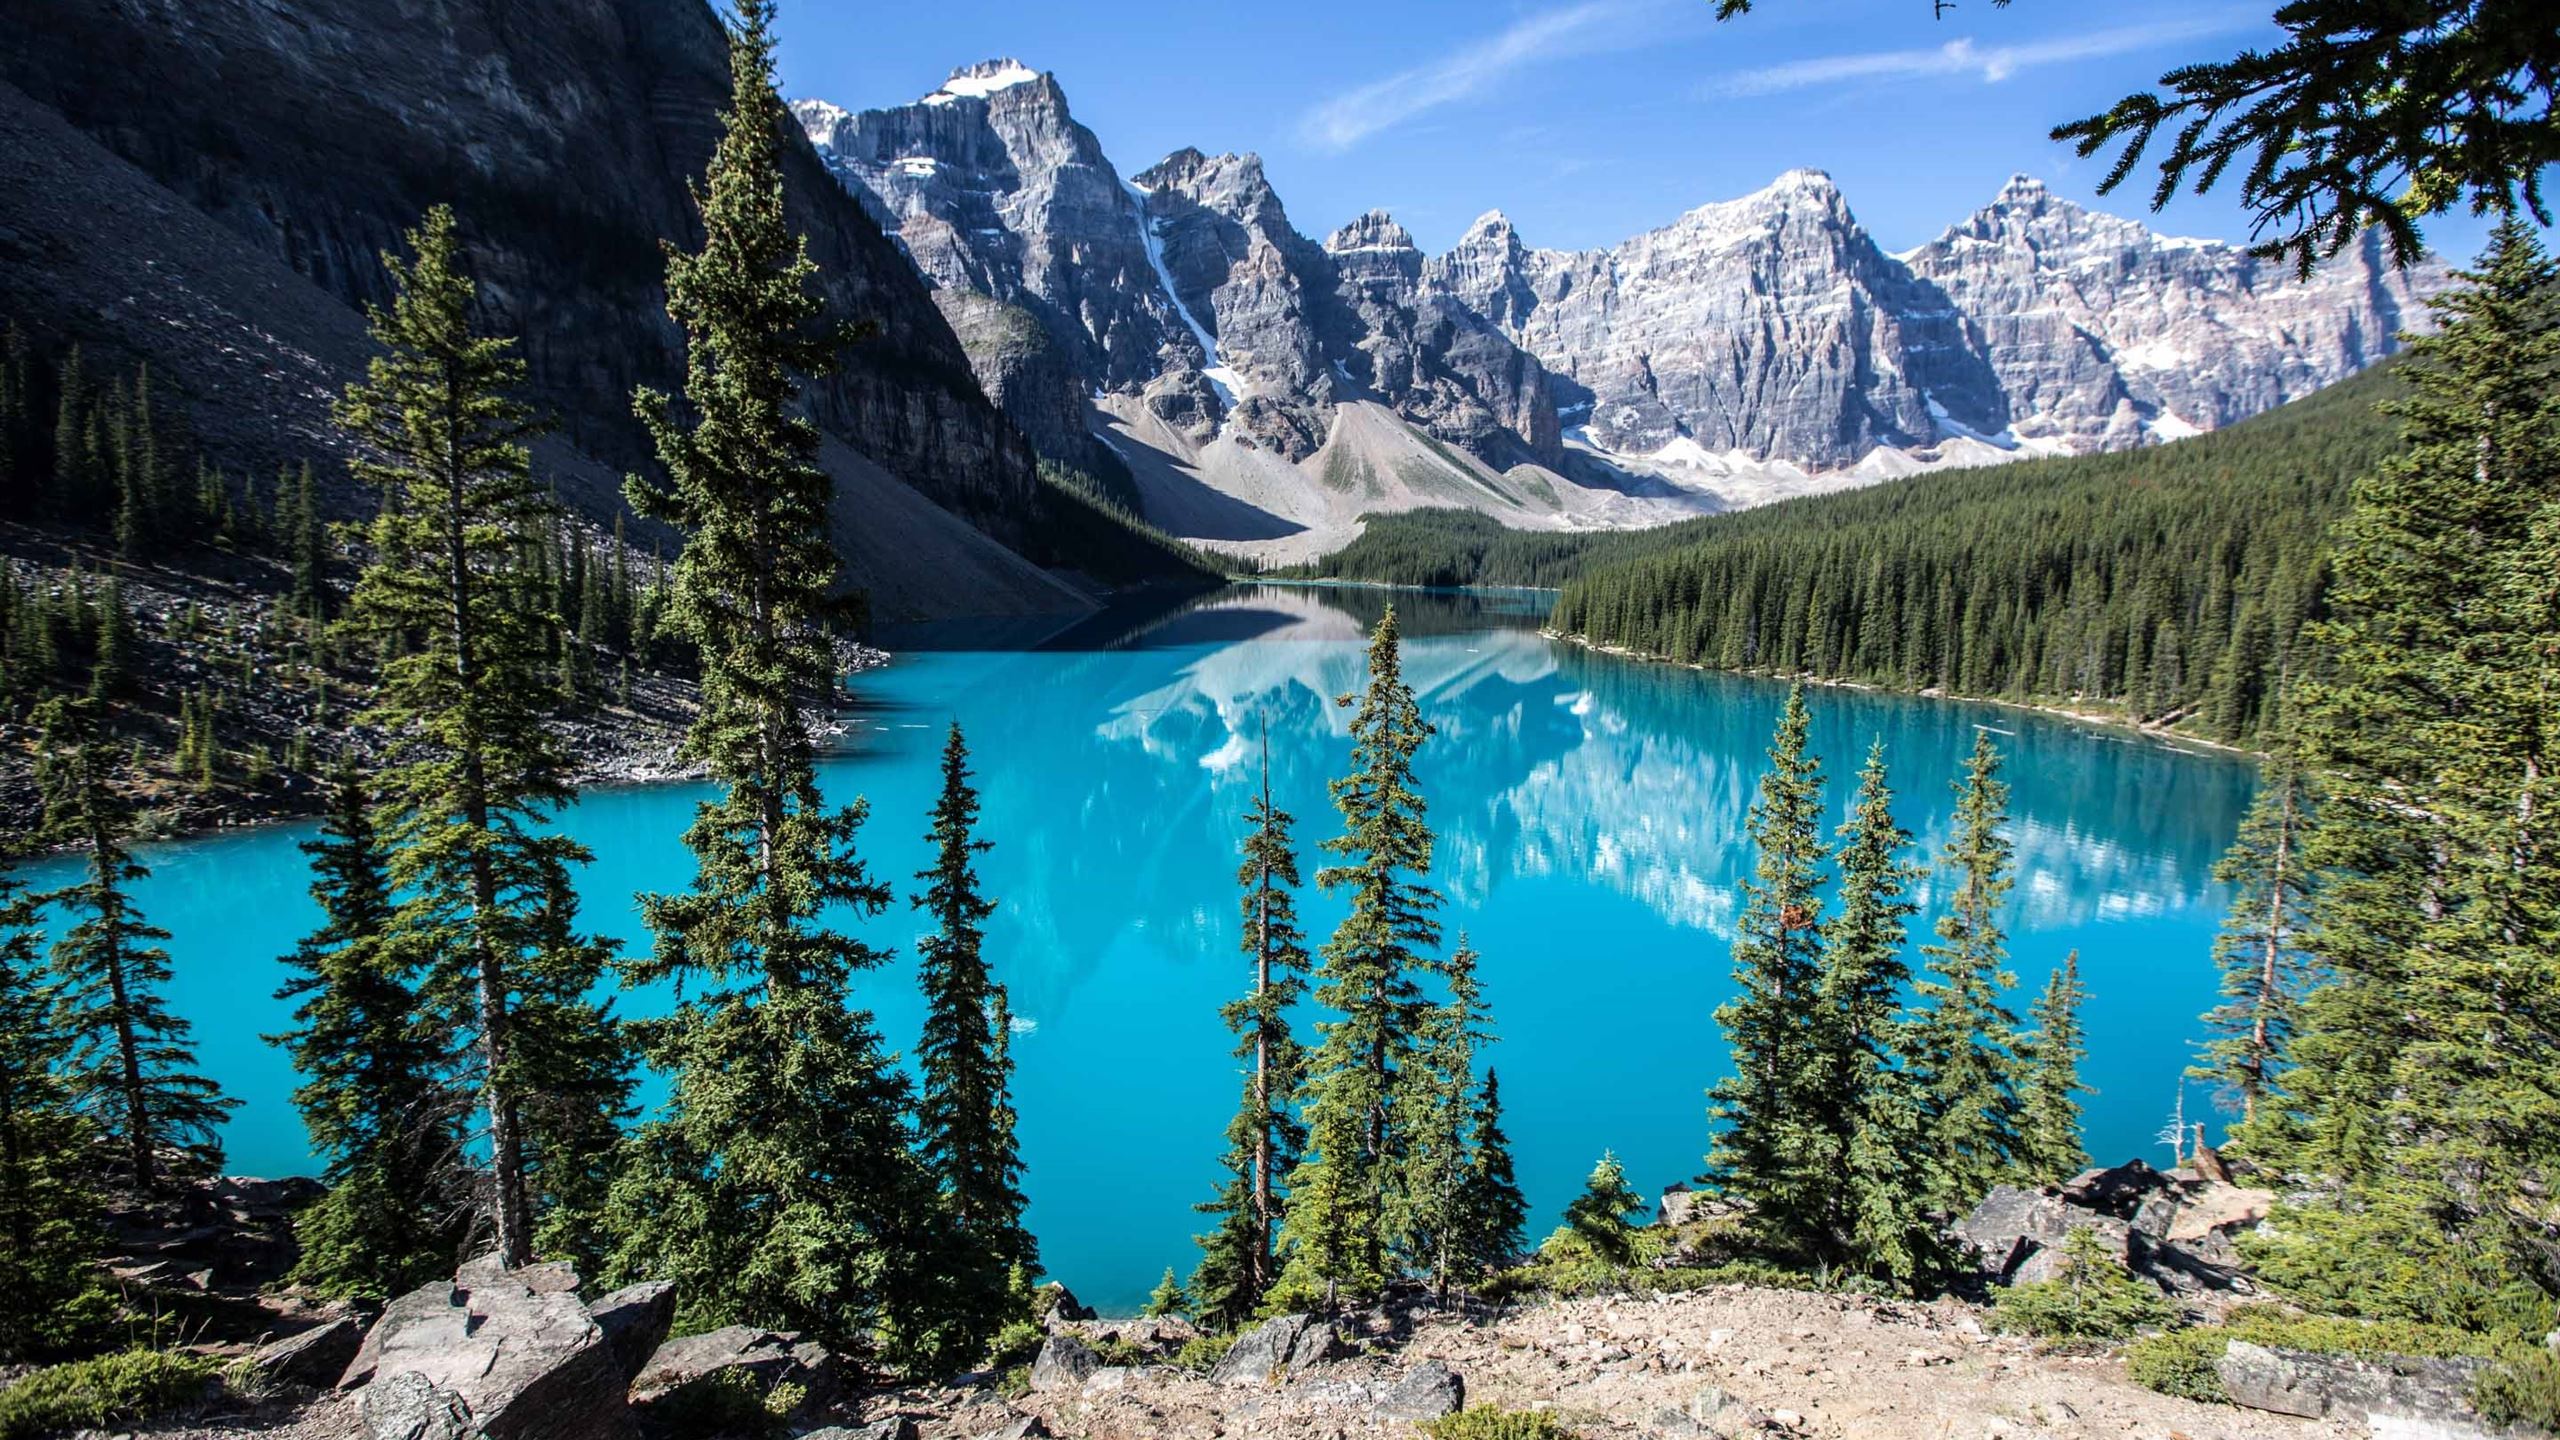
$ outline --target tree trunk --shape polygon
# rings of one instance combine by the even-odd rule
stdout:
[[[493,1217],[497,1254],[509,1269],[531,1263],[533,1258],[520,1131],[504,1078],[511,1036],[505,959],[489,934],[497,907],[495,875],[485,847],[490,837],[487,766],[477,725],[468,727],[461,801],[465,822],[476,838],[469,857],[471,900],[468,920],[475,960],[475,1003],[484,1073],[483,1103],[489,1117]],[[460,704],[475,706],[480,683],[464,506],[467,478],[450,428],[445,454],[447,598]],[[445,414],[449,424],[458,424],[462,406],[458,378],[448,364]]]

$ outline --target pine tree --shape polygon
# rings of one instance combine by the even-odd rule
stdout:
[[[213,1173],[221,1163],[216,1129],[238,1102],[224,1097],[215,1082],[197,1073],[190,1023],[169,1011],[162,993],[171,976],[168,954],[155,943],[171,938],[135,909],[129,891],[151,873],[130,853],[131,814],[116,786],[115,762],[84,705],[55,699],[39,717],[45,739],[45,834],[83,855],[85,877],[37,898],[81,917],[57,938],[51,959],[60,979],[58,1024],[73,1040],[61,1071],[107,1143],[120,1150],[125,1178],[139,1195],[157,1190],[173,1163],[182,1174]]]
[[[95,621],[89,693],[92,700],[101,704],[127,695],[132,687],[132,667],[136,645],[131,616],[125,604],[120,578],[110,578],[104,587]]]
[[[293,569],[290,606],[293,613],[316,624],[325,624],[331,617],[330,596],[327,581],[328,559],[326,523],[321,515],[311,464],[306,461],[300,467],[294,482],[290,529],[286,533]]]
[[[1648,1206],[1630,1184],[1614,1152],[1606,1152],[1587,1179],[1585,1191],[1566,1206],[1563,1226],[1542,1246],[1542,1252],[1556,1258],[1592,1258],[1611,1265],[1625,1266],[1633,1262],[1637,1227],[1629,1217],[1643,1214]]]
[[[1920,873],[1902,858],[1911,838],[1895,821],[1881,739],[1870,746],[1849,818],[1838,831],[1839,906],[1824,923],[1812,1037],[1815,1056],[1807,1069],[1818,1088],[1807,1109],[1823,1130],[1816,1172],[1838,1175],[1819,1234],[1830,1247],[1829,1257],[1908,1290],[1920,1282],[1935,1258],[1937,1231],[1927,1214],[1927,1156],[1918,1138],[1916,1101],[1901,1061],[1908,1034],[1898,1007],[1911,976],[1902,954],[1915,904],[1907,895]]]
[[[2560,851],[2548,835],[2560,787],[2555,778],[2553,539],[2560,523],[2560,277],[2528,226],[2513,217],[2499,225],[2481,265],[2433,302],[2442,324],[2412,346],[2403,452],[2362,483],[2336,539],[2331,617],[2312,631],[2323,662],[2300,688],[2301,759],[2318,785],[2306,852],[2317,872],[2306,952],[2330,980],[2308,996],[2280,1083],[2283,1123],[2255,1136],[2287,1170],[2324,1176],[2339,1187],[2318,1201],[2280,1208],[2253,1257],[2275,1287],[2330,1307],[2515,1333],[2560,1302],[2547,1211],[2560,1118],[2560,1000]]]
[[[1998,778],[2000,758],[1987,732],[1980,732],[1957,787],[1956,832],[1947,843],[1939,868],[1955,882],[1949,909],[1937,922],[1938,943],[1923,947],[1927,977],[1915,986],[1924,1008],[1912,1027],[1909,1040],[1934,1174],[1933,1201],[1950,1210],[1967,1209],[2008,1172],[2017,1146],[2016,1058],[2009,1044],[2016,1029],[2015,1017],[2001,1003],[2000,992],[2016,982],[2005,970],[2005,937],[1997,914],[2011,883],[2011,844],[2003,833],[2008,789]]]
[[[615,1240],[606,1216],[625,1126],[635,1115],[636,1056],[628,1028],[608,1003],[594,998],[592,977],[612,965],[616,943],[581,933],[566,866],[548,872],[533,941],[541,963],[532,968],[514,1013],[522,1080],[514,1095],[517,1127],[524,1139],[537,1252],[569,1259],[582,1274],[602,1273]]]
[[[1276,1278],[1274,1247],[1286,1206],[1279,1179],[1296,1165],[1307,1136],[1290,1106],[1304,1078],[1306,1058],[1290,1024],[1290,1013],[1305,993],[1309,958],[1296,918],[1294,892],[1302,883],[1292,836],[1293,816],[1278,807],[1270,789],[1268,730],[1262,738],[1262,786],[1244,816],[1249,827],[1241,869],[1242,950],[1252,962],[1252,989],[1222,1007],[1222,1016],[1237,1039],[1235,1056],[1248,1063],[1238,1114],[1229,1122],[1224,1163],[1229,1173],[1216,1199],[1197,1208],[1220,1218],[1211,1234],[1200,1238],[1204,1256],[1189,1286],[1202,1321],[1233,1329],[1253,1316]]]
[[[1444,971],[1449,994],[1445,1003],[1432,1007],[1419,1029],[1412,1058],[1399,1077],[1395,1101],[1398,1125],[1409,1138],[1397,1227],[1416,1266],[1429,1278],[1436,1296],[1444,1302],[1457,1279],[1477,1273],[1475,1237],[1487,1228],[1470,1209],[1482,1198],[1474,1186],[1475,1158],[1472,1124],[1476,1102],[1475,1053],[1492,1038],[1476,970],[1480,958],[1462,932]]]
[[[854,851],[866,807],[827,808],[815,784],[812,715],[833,693],[836,556],[825,529],[831,483],[814,462],[818,433],[798,406],[795,380],[829,368],[838,336],[813,330],[821,310],[804,244],[786,229],[780,164],[786,114],[773,88],[772,5],[746,3],[729,33],[733,95],[699,202],[703,248],[668,256],[668,312],[688,336],[686,410],[645,389],[635,402],[654,439],[665,482],[628,487],[635,507],[683,532],[664,619],[699,654],[702,704],[684,746],[721,792],[698,808],[686,838],[698,868],[689,893],[642,897],[654,953],[628,970],[634,982],[682,981],[689,999],[643,1032],[650,1061],[673,1076],[668,1104],[634,1141],[638,1160],[614,1185],[612,1273],[677,1280],[688,1326],[745,1323],[796,1330],[844,1350],[885,1344],[894,1358],[921,1369],[973,1360],[975,1336],[937,1329],[928,1256],[945,1225],[909,1144],[908,1087],[890,1063],[870,1014],[852,1004],[851,980],[884,956],[822,922],[831,907],[876,916],[891,898]]]
[[[2273,1090],[2298,1021],[2300,1001],[2311,980],[2311,963],[2303,948],[2310,909],[2312,872],[2305,853],[2310,785],[2287,740],[2280,739],[2262,769],[2259,787],[2232,847],[2216,868],[2215,879],[2232,890],[2233,899],[2214,949],[2223,1001],[2202,1018],[2212,1037],[2203,1047],[2203,1061],[2187,1072],[2196,1078],[2217,1081],[2239,1104],[2243,1123],[2233,1133],[2245,1149],[2256,1134],[2263,1101],[2270,1124],[2282,1124],[2282,1103]]]
[[[1414,755],[1432,732],[1402,675],[1399,624],[1391,606],[1371,635],[1366,692],[1337,697],[1337,705],[1352,708],[1352,772],[1330,786],[1346,832],[1323,846],[1344,862],[1319,871],[1319,888],[1349,892],[1349,911],[1323,950],[1315,999],[1337,1017],[1319,1023],[1320,1043],[1310,1060],[1304,1109],[1311,1149],[1290,1174],[1290,1205],[1283,1223],[1284,1286],[1294,1295],[1332,1308],[1347,1294],[1368,1294],[1390,1278],[1390,1226],[1403,1153],[1390,1119],[1397,1072],[1408,1057],[1425,1006],[1414,975],[1424,969],[1423,953],[1438,944],[1437,897],[1420,882],[1430,869],[1433,840],[1413,774]]]
[[[406,238],[415,258],[384,257],[396,290],[391,307],[370,309],[372,335],[385,350],[337,405],[338,424],[359,444],[356,476],[385,494],[369,534],[372,555],[353,596],[353,623],[389,653],[370,720],[390,736],[390,761],[375,786],[393,890],[401,895],[392,944],[426,965],[419,993],[433,1029],[470,1036],[470,1064],[487,1128],[487,1213],[502,1263],[519,1266],[533,1259],[536,1205],[520,1118],[527,1075],[543,1063],[514,1021],[520,998],[592,985],[599,974],[594,947],[552,945],[546,933],[567,869],[586,860],[584,849],[543,822],[571,798],[565,755],[539,704],[541,660],[557,620],[520,609],[512,537],[547,511],[529,472],[530,412],[508,396],[526,370],[510,339],[477,335],[470,326],[476,285],[464,270],[454,214],[439,205]]]
[[[37,907],[13,872],[24,837],[0,837],[0,1239],[0,1363],[48,1358],[84,1345],[113,1317],[113,1301],[100,1283],[94,1260],[103,1247],[100,1197],[93,1192],[85,1162],[90,1130],[65,1080],[70,1038],[57,1026],[55,986],[43,972],[38,954]]]
[[[1513,1264],[1523,1250],[1528,1204],[1518,1184],[1507,1135],[1502,1128],[1498,1073],[1489,1066],[1469,1120],[1473,1146],[1461,1210],[1465,1223],[1457,1249],[1462,1269],[1472,1272],[1498,1270]]]
[[[1708,1161],[1707,1180],[1720,1192],[1752,1203],[1754,1224],[1767,1241],[1788,1254],[1819,1252],[1838,1175],[1829,1169],[1814,1105],[1824,1097],[1816,1047],[1817,979],[1823,968],[1821,898],[1828,852],[1821,839],[1822,779],[1819,760],[1806,750],[1809,721],[1800,684],[1790,690],[1768,754],[1770,762],[1746,825],[1758,853],[1754,879],[1746,881],[1733,950],[1737,994],[1715,1012],[1731,1050],[1734,1072],[1711,1088],[1711,1115],[1719,1127]]]
[[[1011,1119],[1009,1037],[997,1028],[1009,1016],[1004,989],[992,976],[983,951],[983,923],[997,908],[980,891],[974,856],[992,847],[975,834],[980,806],[961,726],[951,724],[942,758],[943,786],[927,837],[935,863],[915,877],[927,887],[912,902],[932,917],[937,929],[919,942],[919,974],[927,1007],[917,1048],[919,1154],[943,1192],[955,1229],[976,1255],[964,1255],[954,1288],[984,1307],[990,1333],[1001,1318],[1006,1277],[1015,1267],[1036,1274],[1036,1249],[1022,1225],[1021,1161]]]
[[[345,766],[333,779],[320,838],[301,843],[314,868],[311,889],[324,921],[285,961],[294,973],[276,998],[297,1001],[294,1030],[270,1040],[285,1047],[304,1078],[293,1094],[323,1165],[329,1190],[295,1219],[301,1251],[295,1281],[332,1296],[385,1300],[453,1270],[462,1242],[463,1199],[451,1184],[463,1145],[457,1118],[465,1102],[442,1078],[443,1048],[423,1016],[415,985],[420,958],[397,949],[387,856],[373,827],[370,796],[359,772]]]
[[[2079,1173],[2089,1163],[2081,1138],[2081,1108],[2074,1096],[2089,1090],[2079,1078],[2079,1065],[2087,1053],[2078,1013],[2087,995],[2079,977],[2076,949],[2056,968],[2031,1012],[2034,1030],[2019,1043],[2020,1072],[2016,1169],[2028,1185],[2055,1185]]]
[[[1179,1317],[1190,1312],[1191,1304],[1172,1267],[1168,1266],[1141,1312],[1148,1317]]]

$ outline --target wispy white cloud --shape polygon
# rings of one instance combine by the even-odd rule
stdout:
[[[2168,43],[2244,28],[2250,19],[2236,14],[2117,27],[2039,41],[1982,47],[1968,36],[1937,47],[1842,54],[1804,59],[1718,77],[1700,88],[1703,98],[1756,96],[1863,81],[1942,77],[1970,77],[1995,84],[2026,70],[2059,63],[2123,54]]]
[[[1588,0],[1581,4],[1529,14],[1505,30],[1430,61],[1326,99],[1309,110],[1298,125],[1301,139],[1313,148],[1337,153],[1425,111],[1481,94],[1500,81],[1534,63],[1634,46],[1644,39],[1627,21],[1639,6],[1631,0]]]

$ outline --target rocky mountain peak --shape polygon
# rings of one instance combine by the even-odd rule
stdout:
[[[1336,230],[1325,242],[1325,250],[1336,255],[1361,251],[1413,252],[1417,249],[1411,235],[1383,209],[1372,209]]]
[[[1049,90],[1056,91],[1054,78],[1009,57],[983,61],[954,70],[941,86],[921,98],[917,103],[927,105],[945,105],[964,99],[984,99],[997,93],[1017,87],[1045,82]]]

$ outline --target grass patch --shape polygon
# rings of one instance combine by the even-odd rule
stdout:
[[[2135,1382],[2158,1392],[2206,1402],[2228,1403],[2216,1365],[2233,1340],[2275,1348],[2372,1360],[2394,1357],[2443,1358],[2503,1358],[2506,1362],[2483,1377],[2477,1399],[2485,1415],[2498,1406],[2512,1420],[2544,1415],[2535,1422],[2549,1427],[2560,1413],[2560,1364],[2536,1347],[2520,1346],[2492,1335],[2406,1321],[2375,1321],[2293,1313],[2266,1304],[2236,1308],[2223,1324],[2177,1330],[2137,1339],[2124,1352],[2129,1375]],[[2548,1367],[2545,1374],[2536,1374],[2538,1360]]]
[[[1612,1293],[1673,1294],[1735,1285],[1820,1293],[1836,1288],[1818,1276],[1760,1261],[1738,1261],[1702,1266],[1617,1266],[1589,1258],[1566,1261],[1541,1261],[1502,1272],[1477,1289],[1478,1298],[1497,1303],[1532,1296],[1572,1299]]]
[[[137,1349],[38,1369],[0,1391],[0,1440],[28,1440],[70,1431],[146,1419],[203,1399],[217,1375],[213,1362],[193,1355]]]
[[[1474,1407],[1418,1425],[1415,1433],[1437,1440],[1574,1440],[1577,1434],[1549,1413],[1514,1411],[1488,1407]]]

